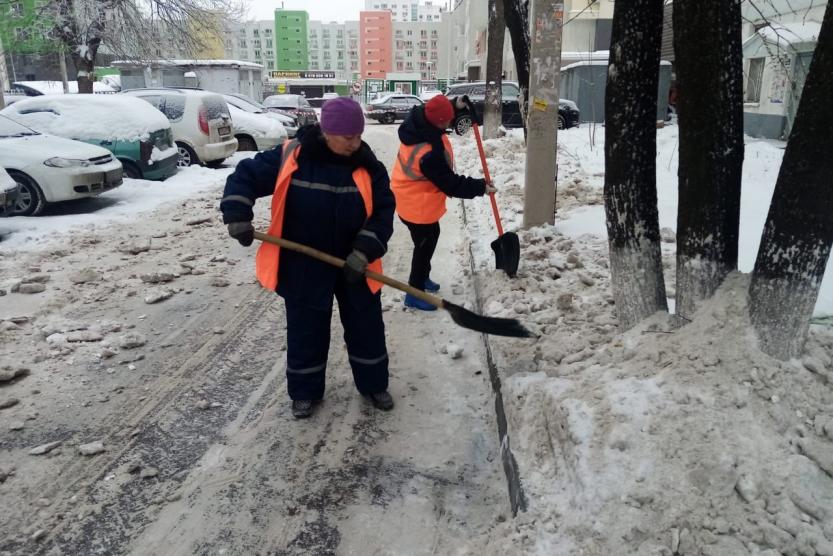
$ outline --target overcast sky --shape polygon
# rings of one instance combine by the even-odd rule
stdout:
[[[306,10],[309,14],[310,19],[327,22],[334,21],[340,22],[349,21],[357,21],[361,10],[364,9],[364,0],[244,0],[248,7],[248,18],[259,20],[274,19],[274,10],[282,5],[285,9],[300,10]]]

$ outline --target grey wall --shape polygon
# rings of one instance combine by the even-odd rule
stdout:
[[[597,65],[584,65],[575,67],[562,71],[559,96],[576,102],[581,112],[581,121],[602,123],[605,119],[605,92],[608,66],[604,64]],[[667,114],[668,94],[671,77],[671,67],[667,65],[661,65],[660,70],[657,98],[657,120],[664,120]]]
[[[786,117],[781,115],[761,114],[744,112],[744,133],[752,137],[760,138],[781,139],[783,135],[786,123]]]

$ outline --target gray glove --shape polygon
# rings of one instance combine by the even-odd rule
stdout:
[[[248,247],[253,243],[254,237],[254,229],[250,221],[245,221],[241,222],[232,222],[227,225],[228,229],[229,235],[237,240],[242,245]]]
[[[347,256],[343,270],[346,281],[351,284],[358,282],[365,277],[365,273],[368,262],[368,258],[360,251],[354,250]]]
[[[495,193],[497,190],[492,183],[486,182],[485,186],[485,190],[484,194],[487,195]]]

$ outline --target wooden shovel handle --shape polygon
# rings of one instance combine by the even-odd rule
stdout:
[[[345,264],[344,260],[308,246],[285,239],[272,236],[255,230],[254,237],[258,240],[276,245],[294,251],[301,253],[341,269]],[[438,308],[444,308],[443,299],[420,290],[400,281],[370,270],[366,270],[365,275],[369,278],[414,296]]]

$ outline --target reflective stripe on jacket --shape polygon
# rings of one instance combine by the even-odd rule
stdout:
[[[292,179],[292,175],[298,168],[298,158],[300,151],[300,144],[296,139],[284,143],[283,147],[281,165],[276,182],[271,205],[271,223],[267,233],[272,236],[282,237],[284,215],[288,190]],[[264,242],[259,247],[256,259],[256,273],[258,280],[263,287],[271,291],[275,291],[278,284],[280,253],[280,246]],[[371,216],[373,209],[372,181],[369,172],[363,168],[358,168],[351,174],[364,203],[366,214]],[[367,284],[372,293],[376,293],[381,289],[382,283],[367,278]],[[380,258],[368,264],[368,269],[379,273],[383,270]]]
[[[418,224],[431,224],[439,221],[446,211],[445,203],[447,196],[432,182],[423,175],[420,166],[421,159],[430,152],[433,147],[428,143],[418,143],[411,145],[401,144],[391,177],[391,188],[396,199],[396,210],[400,217],[406,221]],[[452,170],[454,162],[453,151],[449,139],[443,134],[442,139],[448,164]]]

